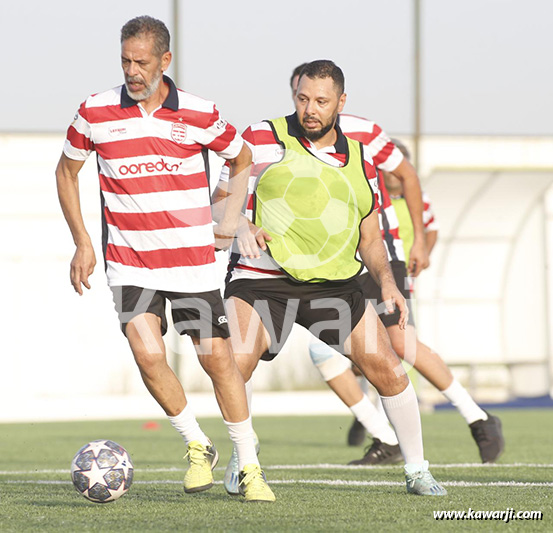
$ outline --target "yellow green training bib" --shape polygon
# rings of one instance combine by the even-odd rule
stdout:
[[[298,281],[311,282],[348,280],[360,272],[363,264],[355,257],[360,238],[360,225],[363,219],[371,213],[374,203],[372,190],[365,174],[362,147],[360,143],[347,138],[348,154],[344,167],[335,167],[320,160],[307,150],[296,137],[289,135],[287,119],[283,117],[269,122],[277,139],[284,149],[282,160],[269,166],[259,177],[254,191],[254,223],[265,230],[273,239],[266,243],[270,254],[284,272]]]

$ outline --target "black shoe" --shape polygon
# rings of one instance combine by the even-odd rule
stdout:
[[[349,446],[361,446],[365,440],[366,430],[362,424],[355,418],[349,430],[348,435],[347,441]]]
[[[473,437],[479,449],[480,456],[483,463],[492,463],[496,461],[504,450],[504,438],[502,432],[502,426],[499,418],[488,413],[488,420],[478,420],[469,425]]]
[[[370,446],[366,448],[364,457],[358,460],[354,460],[348,463],[350,465],[384,465],[402,462],[403,460],[399,445],[391,445],[384,443],[378,439],[375,438]]]

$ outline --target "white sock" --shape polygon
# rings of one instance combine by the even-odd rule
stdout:
[[[384,416],[386,416],[385,412],[380,395],[377,394],[375,400],[375,406],[378,412]]]
[[[224,421],[225,425],[227,426],[230,438],[237,452],[238,458],[239,471],[241,471],[245,465],[252,464],[259,465],[254,440],[254,434],[251,416],[241,422],[235,423]]]
[[[361,401],[349,408],[355,417],[365,428],[372,437],[378,439],[387,444],[394,445],[398,445],[398,440],[385,415],[379,412],[366,395],[364,395]]]
[[[250,413],[250,418],[252,413],[251,409],[253,392],[253,382],[251,377],[249,381],[245,383],[245,388],[247,399],[248,412]]]
[[[173,417],[169,416],[168,418],[173,427],[181,434],[187,445],[192,441],[200,441],[200,443],[206,446],[211,444],[207,436],[204,434],[199,425],[189,404],[187,404],[181,413]]]
[[[470,424],[478,420],[487,420],[488,416],[475,402],[466,389],[455,379],[448,388],[441,392],[458,410],[468,424]]]
[[[393,427],[397,436],[402,454],[406,463],[411,464],[424,464],[424,458],[421,423],[419,408],[416,393],[410,381],[408,385],[404,391],[394,396],[388,397],[381,396],[383,406],[387,416]]]

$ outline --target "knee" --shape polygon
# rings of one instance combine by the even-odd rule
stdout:
[[[259,359],[251,354],[234,354],[234,357],[237,367],[245,382],[249,381],[251,378],[255,369],[256,369]]]
[[[165,348],[161,335],[158,339],[155,334],[148,328],[142,327],[142,324],[137,324],[133,321],[126,326],[126,335],[136,363],[142,371],[146,371],[156,366],[165,361]]]
[[[380,393],[386,395],[390,390],[398,388],[404,388],[408,383],[408,379],[401,361],[395,353],[390,349],[383,351],[377,355],[372,355],[373,379],[370,380]]]
[[[147,374],[153,371],[159,365],[165,363],[165,354],[162,352],[153,352],[142,348],[136,349],[136,348],[132,350],[133,352],[134,358],[137,365],[142,372]]]
[[[235,366],[235,362],[229,349],[225,346],[218,346],[207,353],[202,354],[198,354],[199,362],[204,370],[212,379],[222,374],[228,374],[228,372],[234,370]]]

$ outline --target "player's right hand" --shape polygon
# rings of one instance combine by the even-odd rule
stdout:
[[[237,233],[237,242],[239,250],[242,256],[253,259],[258,259],[261,255],[259,249],[265,251],[267,248],[266,242],[272,240],[271,236],[261,228],[248,221],[248,225],[241,225]]]
[[[429,260],[425,242],[419,241],[415,239],[411,249],[409,259],[409,263],[407,269],[408,273],[413,277],[417,277],[422,270],[426,269],[429,265]]]
[[[393,314],[396,308],[400,311],[400,317],[398,323],[399,328],[402,330],[406,329],[407,323],[408,323],[409,311],[406,300],[394,282],[383,284],[381,288],[382,292],[382,299],[386,307],[387,314]]]
[[[78,294],[81,295],[83,294],[82,284],[89,290],[91,287],[87,278],[93,273],[96,262],[94,250],[90,244],[85,246],[78,246],[76,250],[70,265],[70,277],[71,283]]]

